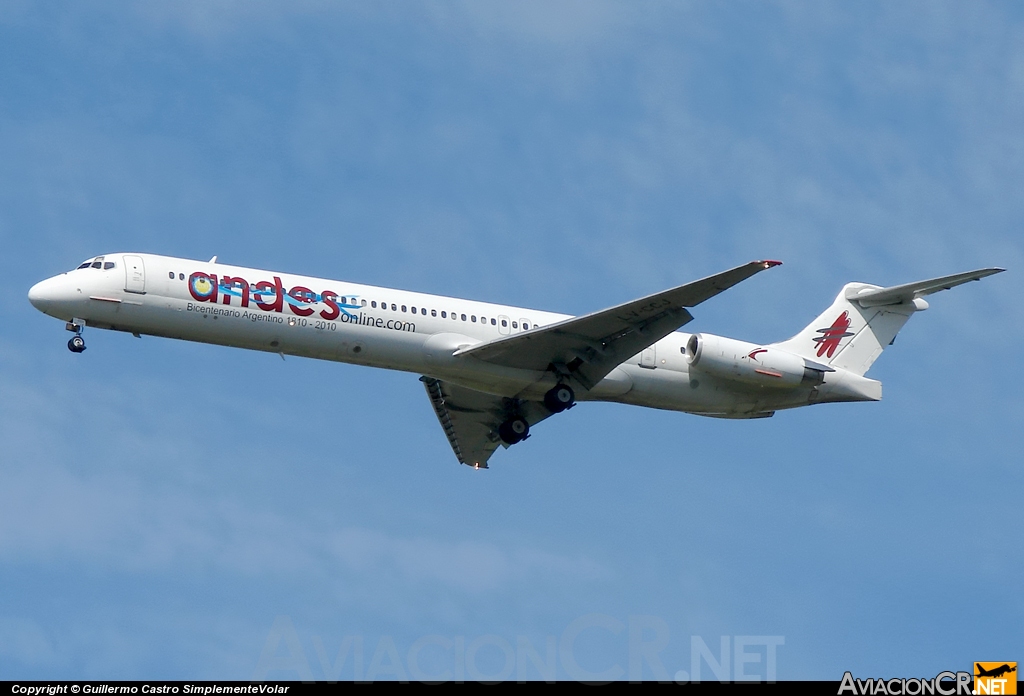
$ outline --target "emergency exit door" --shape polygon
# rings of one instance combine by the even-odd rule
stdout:
[[[653,345],[641,351],[639,365],[644,368],[653,369],[656,367],[656,347]]]

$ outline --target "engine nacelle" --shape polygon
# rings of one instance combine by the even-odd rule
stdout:
[[[687,343],[685,351],[691,368],[716,377],[767,387],[793,387],[801,384],[811,386],[822,383],[824,379],[824,369],[816,369],[808,365],[805,359],[777,348],[764,346],[713,335],[693,334]]]

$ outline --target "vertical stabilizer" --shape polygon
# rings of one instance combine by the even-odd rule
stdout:
[[[860,375],[864,375],[886,346],[890,345],[899,331],[913,313],[929,308],[924,296],[1003,271],[997,267],[968,272],[886,288],[862,283],[846,284],[829,308],[797,335],[788,340],[773,345],[803,357]]]
[[[815,361],[863,375],[884,349],[893,339],[912,314],[919,309],[913,302],[884,306],[863,308],[859,303],[846,298],[861,291],[881,289],[877,286],[860,283],[851,283],[846,285],[829,308],[793,338],[775,345],[780,348]],[[927,308],[927,303],[919,300],[920,309]]]

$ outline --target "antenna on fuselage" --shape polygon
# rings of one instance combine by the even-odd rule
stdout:
[[[217,263],[217,255],[215,255],[210,259],[209,263]]]

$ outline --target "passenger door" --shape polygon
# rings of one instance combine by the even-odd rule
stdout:
[[[126,278],[125,283],[125,291],[140,294],[145,294],[145,271],[143,259],[140,256],[130,255],[123,256],[124,262]]]

